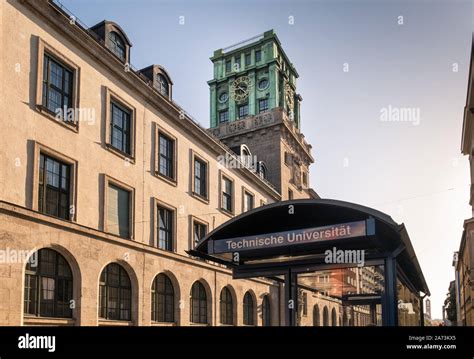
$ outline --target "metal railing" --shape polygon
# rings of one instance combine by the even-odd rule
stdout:
[[[248,39],[241,41],[235,44],[234,44],[222,49],[222,51],[223,53],[227,53],[232,51],[240,47],[244,46],[249,45],[260,40],[264,38],[264,33],[257,35]]]

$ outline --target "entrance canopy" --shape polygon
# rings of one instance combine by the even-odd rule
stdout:
[[[389,216],[379,211],[356,204],[331,199],[318,199],[316,200],[296,200],[279,202],[263,206],[244,213],[226,222],[211,232],[197,244],[195,249],[189,252],[192,255],[224,264],[233,269],[234,277],[259,276],[278,274],[278,270],[289,268],[307,270],[311,267],[321,268],[328,265],[324,255],[327,250],[364,250],[366,263],[390,257],[396,258],[397,266],[415,289],[429,295],[429,291],[404,224],[398,224]]]

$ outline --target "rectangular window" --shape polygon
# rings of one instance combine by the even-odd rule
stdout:
[[[241,69],[241,60],[240,56],[234,58],[234,68],[237,72],[238,71]]]
[[[50,278],[42,276],[40,279],[40,300],[39,302],[40,316],[48,317],[52,317],[54,312],[55,286],[55,282],[54,278]]]
[[[207,164],[199,159],[195,159],[194,162],[194,193],[202,197],[207,198]]]
[[[238,114],[238,118],[241,119],[242,119],[247,117],[249,113],[249,108],[248,104],[241,104],[243,105],[239,105],[237,109]]]
[[[308,176],[306,172],[303,172],[302,177],[303,175],[303,184],[304,186],[308,186]]]
[[[231,60],[229,59],[230,60],[226,60],[225,67],[225,69],[226,73],[230,73],[232,68]]]
[[[261,50],[256,50],[255,53],[255,61],[256,63],[261,61]]]
[[[174,149],[175,141],[161,133],[159,133],[159,151],[158,164],[159,174],[160,174],[169,178],[174,179],[175,175],[174,174]]]
[[[194,239],[193,248],[194,248],[199,241],[204,238],[207,232],[207,227],[205,224],[195,221],[193,223],[193,241]]]
[[[226,110],[220,111],[219,114],[219,123],[221,123],[229,121],[229,112],[226,108]]]
[[[244,212],[251,210],[254,208],[254,197],[252,194],[245,191],[244,192]]]
[[[39,202],[38,211],[51,215],[65,219],[70,219],[70,214],[69,210],[70,202],[70,174],[71,170],[69,165],[52,158],[43,154],[40,154],[39,183],[39,191],[38,196]]]
[[[233,210],[233,183],[230,179],[223,177],[222,182],[222,208],[228,212],[232,212]]]
[[[250,53],[246,53],[245,56],[245,66],[250,66],[251,62],[251,55]]]
[[[74,121],[74,118],[65,115],[65,109],[68,109],[72,107],[73,85],[73,71],[69,70],[66,66],[51,57],[45,53],[43,63],[42,105],[50,111],[56,113],[59,109],[63,112],[63,121]]]
[[[130,132],[131,128],[131,111],[122,106],[115,101],[111,101],[110,106],[111,110],[110,129],[110,143],[112,146],[120,151],[129,155],[131,154],[131,142],[130,144],[131,136]]]
[[[302,295],[302,312],[303,316],[307,316],[308,302],[307,298],[307,294],[305,291]]]
[[[166,250],[173,251],[173,236],[174,212],[167,208],[158,205],[158,248]]]
[[[131,193],[128,191],[110,183],[108,184],[107,203],[107,231],[113,234],[115,234],[123,238],[130,238],[130,227],[131,219],[130,215]]]
[[[268,99],[263,99],[259,100],[259,113],[262,113],[268,111],[269,107],[268,103]]]

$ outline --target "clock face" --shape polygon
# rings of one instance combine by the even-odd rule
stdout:
[[[227,101],[228,100],[228,96],[227,92],[222,92],[219,96],[219,102],[223,103]]]
[[[232,95],[235,101],[238,102],[242,102],[246,100],[248,98],[251,85],[251,84],[250,80],[248,76],[241,76],[234,81],[232,85]]]

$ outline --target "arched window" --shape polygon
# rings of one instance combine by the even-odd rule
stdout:
[[[207,306],[207,296],[206,291],[202,283],[196,281],[191,288],[191,308],[190,321],[193,323],[199,323],[204,324],[208,323]]]
[[[323,312],[323,326],[329,326],[329,312],[327,307],[325,306],[324,305]]]
[[[168,97],[169,97],[169,83],[165,76],[161,74],[157,74],[156,88],[163,96]]]
[[[252,296],[250,292],[246,292],[244,296],[243,305],[243,317],[244,325],[255,325],[255,319],[254,312],[255,314],[254,307],[254,301]]]
[[[258,171],[261,178],[266,179],[267,179],[267,170],[266,166],[263,161],[260,161]]]
[[[230,290],[226,287],[224,287],[221,292],[220,297],[220,320],[221,324],[232,325],[233,325],[233,303],[232,296]]]
[[[28,315],[33,315],[43,317],[55,317],[70,318],[72,317],[73,279],[70,266],[62,255],[51,249],[41,249],[32,255],[26,266],[24,290],[24,313]]]
[[[343,312],[343,324],[341,325],[345,326],[349,326],[349,319],[347,314],[345,310]]]
[[[174,291],[172,283],[169,277],[162,273],[155,277],[152,286],[152,320],[158,322],[174,322],[175,302]]]
[[[111,263],[104,268],[100,277],[99,293],[100,311],[100,317],[105,319],[114,320],[123,320],[127,321],[131,320],[131,284],[129,276],[123,267],[115,263]]]
[[[331,312],[331,320],[332,318],[331,322],[332,326],[337,326],[337,316],[335,308],[333,308]]]
[[[268,297],[268,295],[265,295],[262,301],[262,325],[265,326],[270,326],[271,324],[271,312],[270,301]]]
[[[253,160],[252,155],[250,151],[246,145],[242,145],[241,147],[241,151],[240,156],[241,161],[245,167],[250,168],[253,166]]]
[[[320,326],[320,312],[319,307],[318,305],[314,305],[313,310],[313,326]]]
[[[109,34],[109,48],[121,61],[125,61],[126,52],[126,48],[124,42],[122,38],[117,32],[113,31],[112,30]]]

